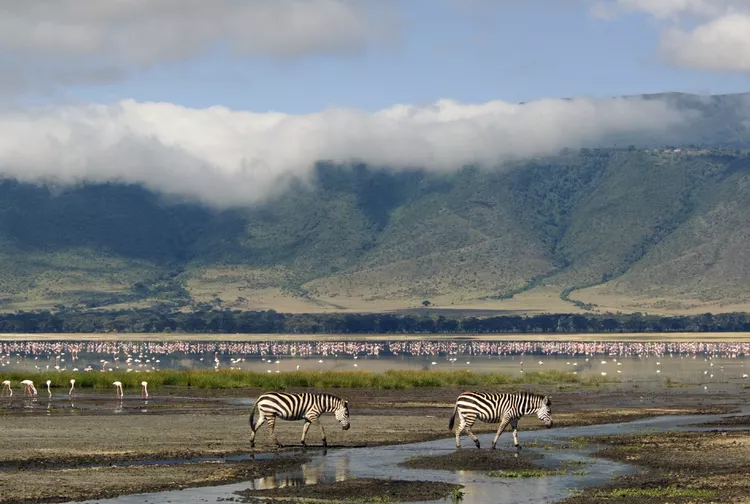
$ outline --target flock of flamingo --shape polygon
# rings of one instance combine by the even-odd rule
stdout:
[[[20,382],[24,387],[24,392],[27,397],[32,397],[37,396],[37,390],[32,380],[26,379]],[[5,397],[11,397],[13,393],[10,380],[6,380],[1,383],[3,387],[0,396]],[[119,380],[112,383],[116,390],[117,398],[122,399],[124,395],[122,384]],[[141,398],[147,399],[148,397],[147,381],[141,381]],[[70,388],[68,394],[71,397],[75,394],[75,379],[70,379]],[[51,380],[45,381],[49,399],[52,397]]]

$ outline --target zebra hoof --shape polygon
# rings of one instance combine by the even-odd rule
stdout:
[[[477,441],[475,443],[477,449],[480,449],[480,443],[481,442]]]
[[[496,445],[493,444],[491,448],[492,450],[496,450]]]
[[[253,448],[255,447],[255,442],[253,441],[251,442],[250,443],[250,447]]]
[[[301,444],[302,447],[305,448],[307,447],[306,442],[302,441]]]
[[[520,451],[523,448],[519,445],[515,445],[516,450]]]
[[[323,448],[327,448],[328,447],[327,443],[328,442],[324,440],[322,443]]]

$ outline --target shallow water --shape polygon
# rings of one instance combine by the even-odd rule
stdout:
[[[309,341],[227,342],[41,341],[0,342],[0,376],[3,370],[51,371],[128,371],[146,373],[159,369],[239,369],[270,373],[304,370],[356,370],[382,372],[391,369],[437,369],[441,370],[462,369],[484,372],[501,372],[516,373],[552,370],[576,372],[582,376],[604,375],[616,377],[623,381],[645,383],[669,380],[693,383],[750,383],[750,366],[746,366],[746,356],[750,354],[750,343],[712,342],[684,342],[674,343],[543,341],[437,340],[425,339],[412,341]]]
[[[467,471],[444,471],[401,468],[397,465],[412,456],[439,455],[455,451],[454,442],[452,438],[413,444],[363,448],[330,449],[326,452],[314,455],[311,461],[300,469],[242,483],[175,491],[139,494],[110,499],[86,501],[91,504],[96,503],[121,504],[178,502],[187,504],[217,502],[237,497],[234,492],[250,488],[260,489],[338,481],[366,477],[412,480],[440,481],[465,485],[463,503],[468,504],[527,504],[553,502],[563,499],[573,490],[589,486],[604,485],[611,477],[635,473],[637,469],[626,464],[591,458],[589,454],[597,449],[591,445],[585,450],[546,450],[536,447],[524,447],[524,453],[543,455],[543,459],[534,462],[540,465],[555,465],[563,461],[577,460],[591,462],[571,469],[587,471],[585,475],[570,474],[537,478],[499,478],[486,476],[483,472]],[[519,443],[559,444],[573,437],[636,433],[658,429],[669,430],[684,430],[691,424],[714,421],[731,415],[693,415],[689,416],[662,416],[625,423],[553,429],[542,431],[519,432]],[[509,436],[500,439],[499,449],[509,449],[512,440]],[[479,435],[482,445],[488,447],[494,434]],[[476,449],[466,444],[467,437],[462,437],[464,449]],[[717,427],[697,428],[691,426],[689,430],[711,430]],[[438,502],[451,502],[447,499]]]

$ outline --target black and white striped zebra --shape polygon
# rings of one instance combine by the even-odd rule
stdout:
[[[350,429],[348,401],[333,395],[321,393],[302,393],[268,392],[261,395],[255,403],[249,419],[252,433],[250,439],[251,448],[255,446],[255,439],[256,431],[266,421],[271,437],[279,448],[283,446],[279,441],[274,432],[276,417],[286,420],[305,420],[302,434],[301,445],[306,446],[305,439],[310,426],[313,422],[320,427],[323,446],[327,446],[325,431],[319,420],[320,414],[332,411],[344,430]],[[255,420],[257,412],[257,423]]]
[[[487,423],[501,422],[492,443],[492,449],[496,448],[497,441],[509,423],[513,429],[514,446],[520,450],[517,434],[517,422],[524,415],[535,413],[544,423],[545,427],[549,428],[553,426],[551,411],[551,399],[546,396],[529,392],[511,393],[498,393],[464,392],[457,398],[453,414],[449,423],[449,430],[453,429],[456,417],[459,417],[455,432],[456,447],[460,449],[460,435],[465,430],[474,441],[476,447],[480,449],[480,440],[472,433],[471,428],[477,419]]]

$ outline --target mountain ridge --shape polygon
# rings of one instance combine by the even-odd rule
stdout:
[[[273,308],[279,311],[380,311],[428,306],[544,312],[592,310],[653,311],[729,310],[750,305],[750,289],[744,288],[750,267],[742,252],[750,203],[741,189],[750,186],[750,122],[741,110],[750,109],[750,93],[706,98],[670,93],[670,99],[684,107],[704,107],[703,120],[677,129],[681,142],[655,148],[649,145],[564,149],[559,154],[511,162],[500,169],[459,168],[451,173],[318,163],[309,181],[290,184],[279,197],[254,206],[217,209],[161,196],[135,184],[99,183],[60,188],[5,179],[0,182],[0,310],[44,309],[62,305],[85,308],[166,305],[188,309],[200,305],[245,309]]]

